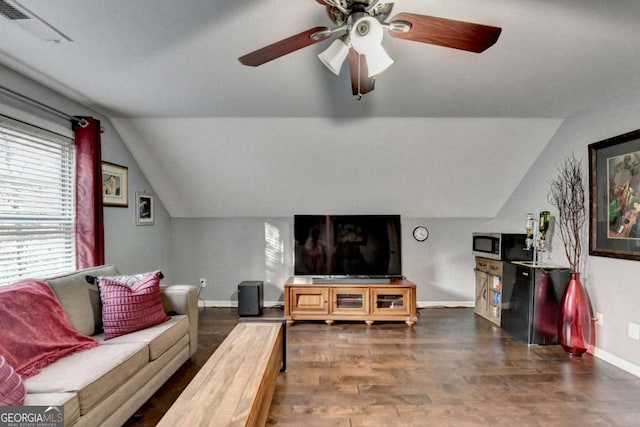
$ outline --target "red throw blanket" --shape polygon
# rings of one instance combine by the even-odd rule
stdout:
[[[26,280],[12,285],[0,287],[0,352],[15,369],[20,374],[25,378],[33,376],[46,366],[68,355],[78,351],[95,347],[99,344],[93,339],[81,334],[74,329],[66,313],[47,283],[31,280]]]

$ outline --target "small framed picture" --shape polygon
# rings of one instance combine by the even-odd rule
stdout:
[[[128,168],[126,167],[106,162],[102,162],[102,186],[103,206],[128,207]]]
[[[154,195],[142,192],[136,192],[136,225],[153,225],[154,221]]]

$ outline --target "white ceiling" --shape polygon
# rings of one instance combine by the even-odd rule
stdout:
[[[397,0],[392,14],[409,12],[498,26],[504,29],[497,43],[481,55],[386,37],[383,44],[396,63],[376,79],[376,89],[358,102],[352,95],[346,65],[338,78],[321,65],[316,55],[329,45],[328,40],[253,69],[239,64],[237,57],[314,26],[332,26],[322,6],[313,0],[147,0],[125,1],[83,0],[18,0],[72,39],[71,43],[52,44],[40,41],[0,16],[0,62],[109,116],[173,216],[244,216],[283,214],[283,210],[267,208],[268,199],[232,177],[246,158],[228,152],[235,145],[257,154],[265,140],[278,146],[277,160],[261,154],[268,170],[282,170],[283,164],[303,164],[305,154],[288,148],[278,127],[289,126],[289,118],[301,118],[294,128],[310,125],[319,141],[335,140],[340,134],[340,120],[366,119],[351,125],[367,125],[351,137],[369,139],[380,137],[381,126],[370,126],[369,118],[455,118],[455,129],[447,122],[384,121],[389,139],[405,138],[423,144],[402,156],[429,157],[432,168],[413,177],[391,169],[386,176],[373,178],[373,187],[406,188],[399,197],[406,201],[405,211],[414,215],[477,216],[494,215],[551,137],[563,119],[640,87],[640,9],[636,0]],[[487,207],[452,207],[446,212],[409,201],[418,186],[441,185],[440,178],[447,175],[450,146],[464,140],[471,159],[482,158],[488,148],[497,154],[486,159],[489,170],[496,171],[523,151],[530,157],[515,162],[509,182]],[[185,177],[199,172],[178,173],[171,182],[155,175],[154,168],[172,169],[179,147],[199,147],[200,151],[182,150],[179,165],[187,171],[219,170],[217,185],[199,185],[194,196],[187,195],[195,182],[208,182],[205,172],[189,180]],[[260,138],[230,131],[221,118],[246,118],[253,128],[263,118],[273,118]],[[283,186],[288,195],[318,184],[297,171],[295,175],[275,174],[280,180],[297,182]],[[204,206],[196,200],[228,198],[231,188],[248,199],[234,207]],[[359,204],[335,209],[376,210],[363,199]],[[434,196],[429,206],[447,204],[446,195]],[[221,127],[232,141],[216,139],[215,130]],[[471,182],[469,192],[481,193],[480,183]],[[352,164],[358,165],[359,155],[346,153]],[[250,198],[265,209],[249,208]],[[380,152],[397,155],[397,148],[391,147]],[[483,121],[483,132],[477,132],[477,120]],[[414,133],[409,137],[403,134],[405,125]],[[152,150],[156,160],[140,154]],[[354,177],[366,174],[355,166]],[[178,118],[199,118],[198,124]],[[330,158],[331,151],[322,151],[321,158]],[[334,143],[325,145],[326,150],[337,150]],[[161,132],[169,126],[176,132]],[[472,161],[466,168],[477,168]]]

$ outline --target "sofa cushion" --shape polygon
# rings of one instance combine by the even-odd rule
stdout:
[[[79,401],[78,397],[76,393],[70,393],[62,392],[60,393],[45,393],[27,394],[24,404],[26,406],[54,406],[63,407],[64,419],[64,425],[69,426],[74,425],[78,420],[80,416]]]
[[[15,370],[6,360],[4,356],[0,355],[0,406],[19,406],[23,404],[26,394],[26,389],[21,377]]]
[[[123,384],[132,376],[146,365],[149,360],[148,346],[143,343],[123,343],[110,345],[101,345],[92,349],[74,354],[64,358],[45,368],[37,375],[25,381],[28,394],[39,393],[77,392],[79,401],[81,415],[87,413],[99,402]]]
[[[100,277],[99,284],[102,303],[104,338],[106,340],[167,321],[169,317],[164,313],[160,291],[160,271],[143,277],[140,281],[130,284],[122,283],[110,278]]]
[[[158,359],[148,364],[129,378],[126,383],[115,390],[93,407],[89,413],[84,414],[77,427],[110,426],[121,426],[125,424],[140,406],[146,402],[188,358],[188,339],[186,335],[185,337],[168,350]],[[140,422],[141,426],[150,423]]]
[[[105,341],[103,335],[97,335],[93,337],[98,341],[106,345],[122,343],[145,343],[149,345],[149,350],[150,360],[155,360],[182,338],[189,333],[189,322],[186,315],[176,315],[170,317],[169,321],[138,331],[130,333]]]
[[[111,276],[119,274],[118,270],[113,265],[106,265],[77,271],[68,274],[52,277],[45,280],[51,287],[66,312],[69,319],[76,330],[85,335],[90,336],[94,334],[99,327],[101,317],[98,286],[87,283],[86,276]]]

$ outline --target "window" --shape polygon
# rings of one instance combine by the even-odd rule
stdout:
[[[26,278],[39,278],[74,270],[76,266],[75,247],[75,170],[74,143],[72,139],[0,115],[0,285],[5,285]]]

